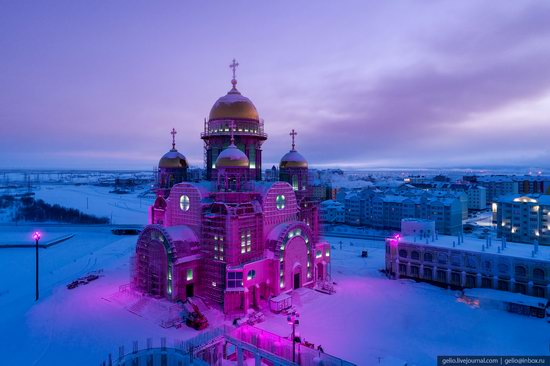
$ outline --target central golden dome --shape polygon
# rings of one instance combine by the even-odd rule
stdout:
[[[259,116],[255,106],[248,98],[243,96],[234,86],[226,95],[219,98],[212,107],[209,116],[209,120],[252,120],[259,121]]]

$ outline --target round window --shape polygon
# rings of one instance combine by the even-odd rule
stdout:
[[[285,196],[283,195],[278,195],[276,198],[276,205],[277,209],[281,210],[284,209],[285,205]]]
[[[180,198],[180,206],[181,210],[186,211],[188,211],[190,206],[190,200],[188,196],[186,195],[181,195]]]

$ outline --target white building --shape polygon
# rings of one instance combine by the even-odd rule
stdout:
[[[493,203],[500,197],[514,194],[518,194],[518,182],[511,176],[485,176],[481,177],[477,177],[477,183],[487,189],[486,198],[488,203]]]
[[[345,208],[343,204],[337,201],[333,200],[327,200],[320,203],[319,214],[320,221],[324,223],[345,223]]]
[[[468,198],[468,209],[476,211],[480,210],[484,210],[487,206],[487,189],[482,186],[476,185],[474,186],[470,186],[466,191]]]
[[[386,239],[385,269],[387,274],[393,278],[405,277],[457,288],[469,288],[480,287],[521,293],[542,298],[550,299],[550,247],[538,246],[477,239],[454,236],[435,235],[427,230],[422,234],[408,235]]]
[[[514,195],[502,197],[492,205],[493,215],[493,222],[497,229],[497,237],[505,237],[506,240],[515,242],[532,243],[536,241],[543,245],[550,245],[550,195],[533,194],[523,196],[519,195]]]

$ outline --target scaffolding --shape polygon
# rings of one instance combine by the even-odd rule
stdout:
[[[202,231],[203,243],[201,250],[203,255],[201,275],[202,286],[205,297],[217,303],[223,303],[225,284],[225,248],[227,247],[226,226],[227,215],[217,206],[218,212],[210,212],[203,215]]]

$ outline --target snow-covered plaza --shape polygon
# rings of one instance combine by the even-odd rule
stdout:
[[[322,347],[326,352],[360,365],[432,365],[437,355],[462,354],[549,354],[550,326],[545,320],[507,313],[496,309],[473,308],[456,300],[455,292],[420,283],[388,280],[380,271],[384,260],[383,242],[344,238],[328,237],[332,245],[332,276],[337,285],[335,295],[328,295],[303,288],[294,292],[293,302],[301,316],[299,330],[303,339]],[[161,327],[153,311],[131,312],[117,298],[120,286],[129,282],[129,257],[135,249],[136,236],[114,236],[108,226],[47,225],[42,228],[46,235],[75,234],[71,239],[40,251],[40,279],[41,299],[34,303],[34,249],[0,249],[0,352],[3,365],[37,365],[66,364],[99,365],[109,353],[116,354],[120,345],[130,346],[133,341],[145,342],[146,338],[176,340],[186,340],[200,333],[187,327],[178,329]],[[286,337],[291,332],[284,315],[266,314],[266,320],[256,326]],[[22,237],[35,229],[37,225],[0,226],[0,243],[15,233]],[[66,284],[92,271],[101,271],[102,278],[69,291]],[[222,312],[212,309],[206,312],[212,328],[224,324]],[[368,250],[368,259],[360,256],[361,250]]]

